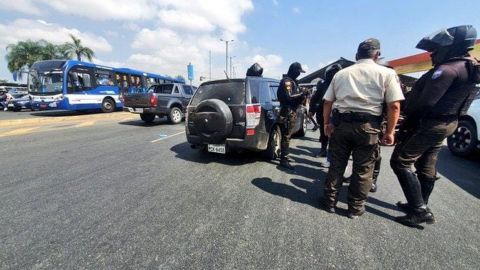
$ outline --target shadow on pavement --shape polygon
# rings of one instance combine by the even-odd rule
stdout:
[[[472,158],[463,158],[455,156],[449,151],[447,146],[444,146],[440,152],[438,157],[437,166],[436,166],[439,173],[447,178],[452,182],[470,194],[480,199],[480,154],[478,154]],[[439,181],[445,180],[443,177]]]

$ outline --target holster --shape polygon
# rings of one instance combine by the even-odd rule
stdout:
[[[340,113],[338,109],[336,108],[332,110],[332,117],[331,121],[334,126],[338,126],[340,123]]]

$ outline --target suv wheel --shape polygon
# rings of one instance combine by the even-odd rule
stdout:
[[[477,131],[475,125],[471,121],[467,120],[461,120],[458,124],[457,128],[453,134],[447,138],[447,144],[449,149],[454,155],[463,157],[471,155],[476,149],[477,142],[478,140],[477,135]]]
[[[169,113],[167,117],[169,122],[172,124],[178,124],[182,121],[183,115],[181,109],[177,107],[172,107],[174,108],[171,108]]]
[[[265,157],[271,160],[274,160],[280,157],[280,153],[281,149],[280,147],[281,143],[281,130],[279,126],[275,126],[270,133],[269,138],[268,144],[267,148],[264,153]]]
[[[192,116],[194,127],[200,137],[205,142],[214,144],[215,143],[219,143],[225,139],[231,132],[233,125],[233,118],[230,109],[226,103],[218,99],[209,99],[203,101],[198,104]]]
[[[143,113],[139,115],[141,116],[140,117],[145,123],[149,124],[153,122],[155,118],[155,115],[153,114],[148,114]]]

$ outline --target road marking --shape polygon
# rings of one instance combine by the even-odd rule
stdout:
[[[31,132],[36,129],[41,128],[39,127],[34,127],[30,128],[23,128],[14,130],[0,134],[0,136],[10,136],[15,135],[26,134]]]
[[[186,132],[184,131],[177,133],[169,136],[163,137],[162,138],[151,141],[151,143],[153,143],[164,140],[168,138],[173,137],[178,135],[183,134]]]
[[[88,122],[84,122],[75,126],[76,127],[80,127],[91,126],[95,124],[97,122],[95,121],[86,121]]]

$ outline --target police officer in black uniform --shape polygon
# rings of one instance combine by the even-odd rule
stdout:
[[[316,88],[317,89],[315,93],[312,97],[310,102],[309,113],[309,117],[312,117],[315,113],[316,115],[317,122],[320,128],[320,133],[321,151],[315,156],[325,157],[327,156],[328,136],[327,137],[323,128],[324,124],[323,117],[323,97],[331,82],[334,76],[338,71],[342,69],[341,65],[336,63],[329,66],[325,69],[324,76],[325,80],[321,80],[317,83]]]
[[[298,86],[297,79],[300,74],[305,72],[302,68],[301,64],[297,62],[293,62],[290,66],[287,74],[284,74],[277,91],[277,96],[281,106],[280,115],[282,119],[281,132],[282,132],[281,143],[281,158],[280,165],[288,169],[294,169],[294,168],[289,161],[293,161],[288,157],[289,149],[289,145],[293,130],[293,128],[296,124],[297,118],[297,112],[298,106],[301,106],[305,99],[305,95]]]
[[[412,90],[407,101],[405,110],[406,118],[397,134],[397,143],[391,158],[390,164],[399,181],[408,203],[397,202],[397,206],[406,211],[406,216],[397,217],[395,221],[408,226],[416,226],[421,223],[434,224],[435,219],[427,204],[437,178],[435,164],[444,139],[452,134],[457,126],[459,113],[466,109],[469,98],[474,94],[475,80],[478,80],[478,73],[473,72],[476,61],[472,58],[468,58],[468,51],[473,49],[477,36],[475,28],[470,25],[464,25],[436,32],[420,41],[416,47],[431,53],[433,67],[417,81]],[[416,172],[412,171],[412,165],[415,165]]]

